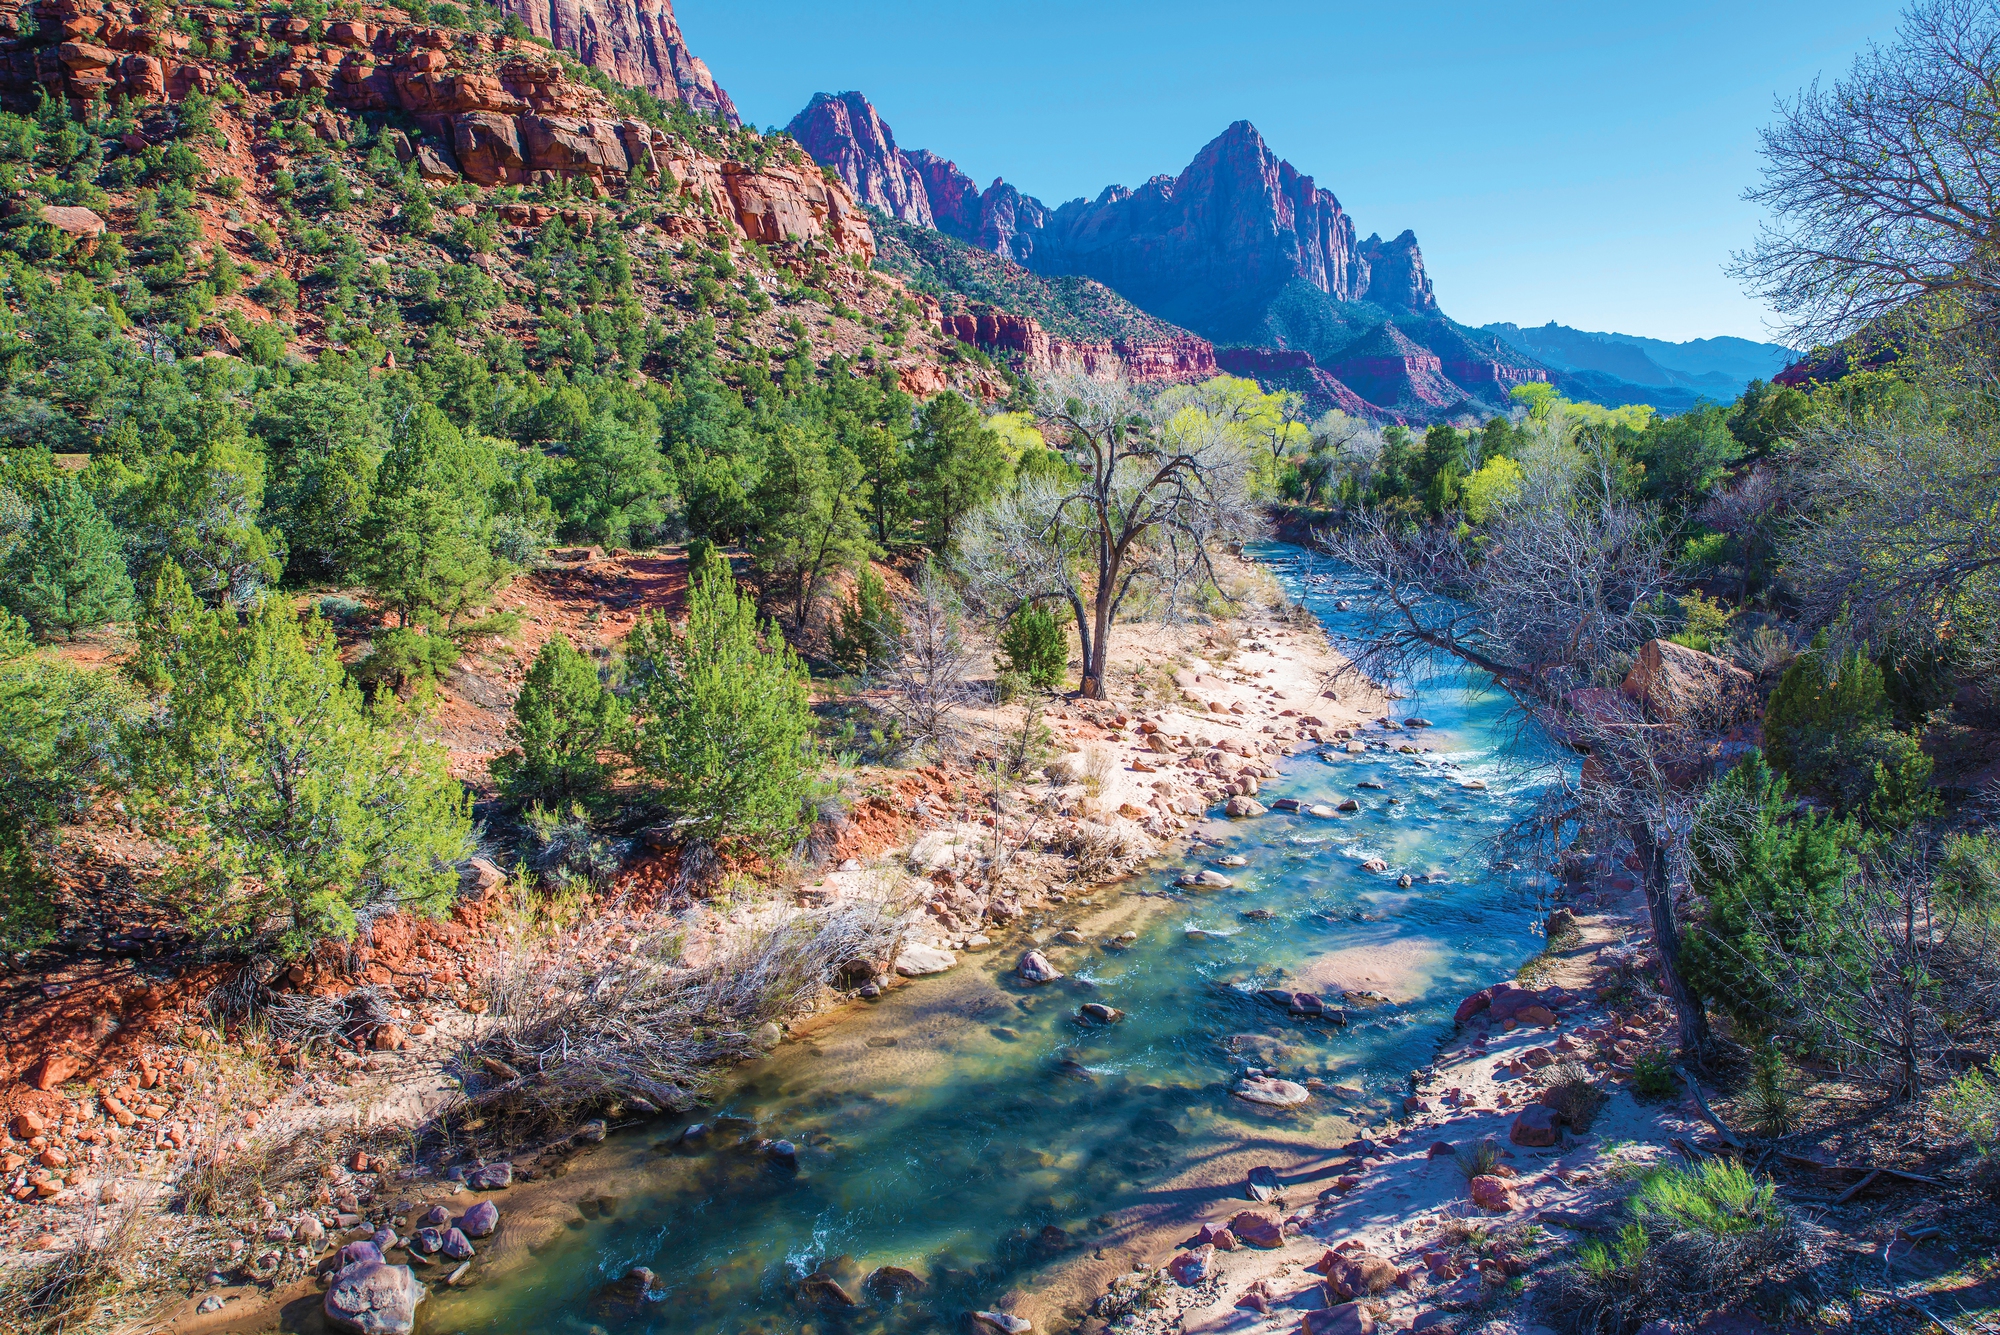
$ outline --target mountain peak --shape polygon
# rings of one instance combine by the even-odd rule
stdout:
[[[644,88],[663,100],[680,102],[699,113],[722,115],[732,127],[740,124],[738,113],[727,93],[718,85],[706,64],[690,52],[669,0],[499,0],[502,12],[520,17],[533,34],[567,50],[620,83]]]
[[[837,94],[818,93],[787,127],[787,132],[820,164],[835,168],[860,201],[903,220],[925,226],[935,225],[926,181],[896,144],[893,131],[862,92],[852,90]]]

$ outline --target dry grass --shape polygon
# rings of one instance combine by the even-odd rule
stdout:
[[[1082,781],[1087,791],[1094,796],[1100,793],[1117,767],[1117,757],[1108,747],[1092,746],[1085,749],[1081,769]]]
[[[1579,1134],[1588,1130],[1605,1097],[1593,1079],[1587,1067],[1578,1062],[1563,1062],[1549,1069],[1542,1101]]]
[[[662,932],[628,942],[611,939],[618,929],[612,919],[599,919],[507,959],[489,983],[495,1029],[473,1052],[473,1071],[514,1071],[468,1096],[469,1110],[510,1129],[531,1130],[570,1122],[609,1103],[642,1100],[660,1108],[685,1109],[705,1096],[724,1067],[760,1052],[756,1034],[763,1025],[809,1011],[847,964],[890,956],[905,927],[901,905],[852,902],[827,912],[793,916],[755,934],[724,959],[698,969],[681,965],[682,936]]]
[[[1114,880],[1126,875],[1151,852],[1122,829],[1088,822],[1076,822],[1071,825],[1060,841],[1060,852],[1068,859],[1072,878],[1087,885]]]
[[[1460,1172],[1469,1180],[1475,1177],[1496,1174],[1503,1166],[1501,1162],[1502,1150],[1498,1142],[1489,1137],[1481,1140],[1468,1149],[1455,1152],[1454,1161]]]
[[[0,1311],[14,1313],[0,1325],[21,1335],[52,1335],[73,1329],[95,1315],[94,1309],[122,1288],[132,1273],[143,1237],[143,1209],[127,1205],[116,1214],[87,1224],[74,1244],[45,1263],[15,1268],[0,1289]]]
[[[303,1129],[281,1143],[249,1138],[244,1149],[234,1149],[218,1128],[189,1151],[175,1179],[174,1206],[189,1213],[228,1218],[245,1213],[256,1199],[319,1177],[320,1171],[339,1150],[324,1128]]]

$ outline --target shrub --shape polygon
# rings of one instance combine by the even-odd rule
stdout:
[[[1823,631],[1809,650],[1795,659],[1772,694],[1765,717],[1766,752],[1771,763],[1807,790],[1824,794],[1844,813],[1865,811],[1876,822],[1898,828],[1931,813],[1935,800],[1928,792],[1931,764],[1912,736],[1896,731],[1885,673],[1861,646],[1836,655]]]
[[[0,600],[45,638],[59,632],[66,638],[128,615],[134,590],[125,566],[120,535],[73,476],[56,476],[32,510],[27,527],[4,563],[5,584]]]
[[[399,627],[382,632],[373,638],[370,653],[356,664],[352,670],[355,680],[372,688],[385,687],[398,694],[420,684],[441,678],[456,665],[460,657],[459,645],[446,635],[425,633],[409,627]]]
[[[245,621],[195,606],[184,579],[153,602],[157,611],[141,628],[142,659],[167,686],[154,717],[132,741],[133,797],[150,832],[187,855],[171,886],[184,922],[218,940],[303,955],[320,937],[350,937],[362,915],[396,908],[435,913],[451,901],[470,832],[469,802],[448,771],[445,751],[367,707],[347,678],[332,634],[316,615],[303,624],[287,603],[273,598],[252,609]]]
[[[492,773],[509,799],[523,802],[592,803],[602,796],[607,776],[599,753],[623,746],[625,717],[622,703],[601,682],[597,668],[559,633],[544,644],[526,677],[517,698],[509,734],[519,749],[495,761]]]
[[[804,667],[772,626],[764,648],[753,600],[739,592],[725,564],[710,568],[690,592],[686,625],[683,630],[658,611],[635,626],[626,642],[633,714],[632,756],[681,838],[740,844],[768,855],[793,846],[809,827],[811,719]]]
[[[1738,1100],[1738,1110],[1744,1122],[1755,1135],[1773,1139],[1786,1135],[1797,1128],[1799,1109],[1783,1054],[1774,1043],[1766,1042],[1757,1054],[1751,1085]]]
[[[869,567],[863,566],[859,572],[850,600],[840,608],[839,625],[832,638],[832,651],[835,662],[847,671],[861,675],[883,667],[893,660],[906,630],[883,580]]]
[[[1657,1051],[1643,1053],[1635,1060],[1631,1085],[1636,1096],[1651,1099],[1659,1099],[1671,1096],[1678,1087],[1676,1075],[1669,1059]]]
[[[1552,1270],[1539,1290],[1540,1306],[1557,1329],[1577,1335],[1625,1335],[1651,1319],[1688,1324],[1735,1305],[1790,1264],[1809,1265],[1814,1258],[1769,1181],[1760,1182],[1739,1164],[1709,1160],[1692,1169],[1666,1169],[1647,1175],[1627,1203],[1632,1220],[1611,1240],[1585,1242],[1570,1261]]]
[[[1580,1134],[1587,1131],[1605,1097],[1593,1080],[1587,1067],[1578,1062],[1564,1062],[1550,1069],[1541,1101]]]
[[[1034,687],[1052,691],[1062,684],[1067,670],[1068,656],[1067,635],[1054,613],[1029,604],[1016,612],[1000,636],[1000,644],[1004,657],[1003,670],[1021,673]]]

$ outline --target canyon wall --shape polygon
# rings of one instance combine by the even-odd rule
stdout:
[[[735,107],[703,61],[689,51],[670,0],[498,0],[503,12],[521,17],[533,34],[548,40],[627,86],[644,88],[663,100],[679,101],[698,112],[721,115],[733,126],[741,124]]]

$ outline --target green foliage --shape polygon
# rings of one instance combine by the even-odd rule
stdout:
[[[1973,1066],[1936,1095],[1936,1107],[1956,1133],[1968,1139],[1978,1155],[1984,1158],[2000,1152],[2000,1063],[1995,1063],[1986,1070]]]
[[[1697,591],[1677,599],[1681,624],[1680,630],[1670,637],[1672,641],[1703,652],[1714,653],[1726,637],[1731,610]]]
[[[1004,670],[1021,674],[1032,686],[1044,690],[1056,690],[1062,685],[1067,670],[1069,650],[1067,636],[1061,619],[1051,610],[1030,604],[1018,609],[999,637]]]
[[[1824,633],[1788,668],[1767,705],[1765,721],[1766,746],[1772,763],[1805,788],[1829,796],[1841,812],[1867,812],[1876,823],[1896,828],[1932,813],[1936,801],[1929,788],[1932,763],[1912,736],[1896,731],[1884,672],[1862,646],[1835,653]]]
[[[114,762],[116,730],[126,711],[125,689],[113,674],[78,669],[34,649],[26,622],[0,611],[0,954],[16,954],[48,942],[58,920],[49,896],[52,887],[42,864],[53,825],[79,816]]]
[[[37,635],[47,638],[59,632],[72,640],[75,634],[127,616],[134,590],[125,566],[120,537],[81,484],[67,474],[54,479],[35,503],[25,529],[0,568],[6,579],[0,602],[27,621]]]
[[[1656,1051],[1649,1051],[1639,1055],[1635,1061],[1632,1076],[1632,1088],[1635,1095],[1647,1099],[1662,1099],[1673,1095],[1680,1086],[1668,1057]]]
[[[768,442],[763,475],[750,497],[750,506],[759,518],[748,539],[765,596],[788,604],[794,628],[804,629],[836,572],[853,568],[871,554],[864,505],[864,477],[856,455],[836,439],[782,422]]]
[[[1693,988],[1751,1032],[1772,1032],[1784,1024],[1790,1012],[1768,980],[1780,959],[1814,961],[1813,967],[1853,971],[1863,970],[1839,912],[1841,887],[1861,872],[1857,855],[1862,835],[1854,822],[1808,813],[1795,815],[1784,777],[1774,772],[1761,755],[1753,752],[1728,772],[1705,796],[1691,882],[1702,907],[1697,927],[1683,944],[1683,974]]]
[[[371,509],[376,474],[383,451],[383,436],[376,408],[355,384],[316,378],[276,387],[263,395],[249,429],[263,446],[270,474],[265,511],[288,540],[289,570],[296,578],[343,579],[359,560],[363,529]]]
[[[608,775],[600,753],[624,748],[625,711],[617,696],[605,687],[594,664],[574,648],[566,637],[558,633],[545,643],[528,672],[515,703],[509,735],[520,748],[496,760],[492,771],[504,794],[513,802],[594,805],[603,795]]]
[[[834,661],[846,671],[862,675],[888,665],[903,637],[906,629],[882,578],[869,565],[860,566],[851,598],[840,610],[838,627],[832,637],[831,645]]]
[[[978,410],[958,394],[946,392],[935,395],[922,408],[911,452],[910,471],[915,483],[914,509],[930,550],[941,554],[950,551],[955,533],[966,516],[996,495],[1007,479],[1010,469],[999,436],[983,426]]]
[[[469,801],[448,772],[444,750],[396,723],[386,708],[369,709],[349,681],[329,629],[316,616],[302,623],[289,606],[274,598],[255,606],[240,625],[232,613],[188,609],[173,597],[154,599],[163,620],[144,628],[150,651],[167,686],[155,717],[133,738],[134,798],[151,833],[189,854],[174,885],[176,911],[194,929],[245,944],[268,942],[287,955],[302,955],[318,938],[351,936],[361,915],[397,908],[436,914],[451,901],[470,830]]]
[[[466,438],[436,407],[420,403],[414,407],[379,463],[361,573],[387,606],[399,613],[404,624],[451,620],[484,598],[507,568],[493,552],[489,493],[494,465],[490,443]]]
[[[658,612],[636,624],[627,642],[634,758],[655,802],[667,812],[680,837],[742,846],[769,856],[791,848],[811,824],[805,804],[811,791],[811,716],[804,667],[772,626],[768,630],[769,649],[762,644],[753,601],[740,593],[725,567],[716,567],[691,591],[684,630]]]
[[[1741,1164],[1733,1160],[1709,1159],[1690,1169],[1665,1169],[1645,1176],[1627,1206],[1640,1225],[1678,1233],[1694,1233],[1716,1238],[1768,1230],[1783,1224],[1783,1208],[1777,1199],[1775,1182],[1767,1179],[1760,1182]]]
[[[461,655],[458,643],[443,633],[429,633],[406,625],[378,632],[372,639],[369,653],[353,666],[352,675],[356,681],[367,687],[401,693],[442,678],[455,667]]]

